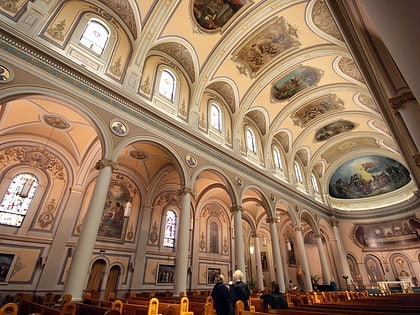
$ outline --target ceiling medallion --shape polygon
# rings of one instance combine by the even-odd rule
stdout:
[[[134,151],[130,151],[129,154],[131,157],[137,160],[145,160],[149,159],[149,156],[147,152],[139,150],[132,150]]]
[[[186,161],[189,167],[193,168],[194,167],[197,165],[197,161],[195,157],[192,155],[187,155],[186,157]]]
[[[44,115],[43,118],[46,123],[51,126],[58,129],[68,129],[70,126],[69,122],[65,119],[57,115]]]
[[[113,133],[118,136],[124,136],[128,134],[128,128],[126,124],[119,120],[113,119],[110,123],[110,127]]]

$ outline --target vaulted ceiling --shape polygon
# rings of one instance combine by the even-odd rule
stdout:
[[[395,134],[383,117],[381,107],[371,94],[369,85],[358,66],[325,2],[297,0],[290,1],[268,0],[259,1],[233,0],[228,1],[208,0],[177,1],[122,0],[118,1],[98,1],[99,5],[112,11],[129,35],[133,45],[133,54],[127,68],[134,66],[140,69],[152,51],[169,57],[185,72],[193,87],[190,102],[190,111],[197,112],[203,93],[210,91],[220,97],[231,112],[233,138],[241,139],[243,120],[251,121],[256,127],[261,139],[261,154],[271,156],[271,144],[276,143],[281,149],[287,179],[292,174],[294,161],[299,161],[308,183],[312,172],[317,177],[322,195],[334,194],[328,198],[334,208],[345,210],[362,210],[373,207],[380,208],[410,199],[416,189],[415,184],[405,171],[408,166],[395,139]],[[82,141],[94,141],[94,134],[84,132],[85,121],[81,117],[68,138],[56,140],[65,145],[77,161],[89,146]],[[405,176],[396,180],[397,185],[381,184],[378,178],[390,163]],[[356,191],[342,193],[350,185],[369,185]],[[331,179],[333,185],[340,183],[341,192],[331,191]],[[160,161],[167,163],[166,153],[159,151]],[[37,108],[42,112],[49,103],[45,100],[38,100],[45,103]],[[50,130],[45,130],[45,136],[51,139]],[[347,169],[336,172],[343,164]],[[381,176],[390,178],[391,172]],[[82,133],[90,137],[78,137]]]

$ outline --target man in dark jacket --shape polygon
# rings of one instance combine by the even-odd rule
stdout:
[[[288,307],[284,294],[279,291],[279,286],[276,281],[272,281],[270,285],[270,289],[271,293],[267,294],[263,294],[259,297],[263,300],[264,310],[266,312],[268,311],[269,307],[273,309],[287,309]]]
[[[240,270],[236,270],[233,274],[233,282],[230,288],[231,298],[231,303],[233,311],[235,310],[235,305],[238,300],[241,300],[244,304],[244,309],[249,311],[250,310],[248,300],[249,302],[250,297],[250,293],[248,285],[244,282],[242,280],[243,274]]]
[[[229,315],[230,313],[230,306],[231,298],[230,293],[228,289],[224,283],[224,276],[222,275],[218,275],[215,286],[213,288],[211,296],[212,296],[217,315]]]

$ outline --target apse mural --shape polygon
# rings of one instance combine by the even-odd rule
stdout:
[[[329,139],[334,136],[344,132],[349,131],[355,128],[355,124],[353,122],[345,120],[340,120],[329,124],[321,128],[316,132],[315,136],[315,140],[318,141],[323,141]]]
[[[315,84],[319,81],[321,72],[311,67],[300,67],[279,80],[275,83],[272,89],[272,95],[275,99],[280,100],[286,100],[293,96],[300,91]]]
[[[392,159],[380,156],[370,155],[356,158],[345,163],[336,170],[331,178],[329,186],[329,192],[332,197],[343,199],[353,199],[369,197],[384,194],[402,187],[411,181],[410,175],[407,169],[400,163]]]
[[[375,249],[381,248],[386,249],[410,248],[418,246],[420,239],[420,221],[413,217],[396,220],[388,222],[365,224],[356,224],[352,232],[355,243],[364,250]]]
[[[245,0],[195,0],[193,7],[194,17],[199,25],[206,30],[213,31],[217,30],[224,26],[232,17],[236,12],[244,6],[248,2]]]

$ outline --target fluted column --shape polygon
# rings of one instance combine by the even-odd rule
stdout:
[[[86,279],[89,272],[90,261],[96,240],[98,231],[100,225],[112,174],[112,171],[117,168],[117,163],[109,160],[100,160],[95,166],[99,171],[94,190],[86,214],[80,234],[77,243],[67,277],[63,289],[63,294],[71,294],[74,301],[81,301],[86,282]]]
[[[236,268],[242,271],[244,275],[244,281],[247,281],[245,264],[244,247],[244,243],[242,227],[242,214],[243,208],[238,206],[231,207],[231,211],[234,215],[234,225],[235,247],[235,254]]]
[[[280,292],[284,293],[286,289],[285,286],[283,267],[281,259],[281,256],[279,242],[278,237],[277,226],[278,218],[276,217],[272,217],[267,219],[267,223],[269,223],[270,227],[271,239],[273,255],[276,273],[276,280],[279,286],[280,290]]]
[[[177,251],[175,269],[174,290],[173,295],[178,297],[181,292],[183,292],[186,294],[187,283],[188,263],[188,257],[190,229],[190,205],[192,190],[188,188],[184,187],[180,192],[181,200],[181,212],[179,220],[179,224],[177,244]]]
[[[309,291],[309,292],[313,291],[308,262],[305,249],[303,237],[302,232],[302,226],[298,225],[294,227],[295,231],[297,249],[299,253],[299,261],[301,266],[303,270],[303,277],[304,287],[305,291]]]
[[[346,275],[348,275],[348,279],[349,283],[352,283],[352,277],[348,263],[345,251],[343,246],[339,229],[339,221],[335,218],[331,218],[331,222],[333,229],[334,236],[336,240],[336,244],[339,255],[340,261],[341,261],[342,273]],[[347,283],[341,276],[340,278],[340,282],[342,285],[342,287],[347,288]]]
[[[254,250],[255,256],[256,272],[257,272],[256,276],[257,280],[257,288],[263,291],[264,289],[263,275],[262,268],[261,256],[260,241],[260,237],[257,233],[253,233],[252,236],[254,239],[254,246],[255,252]]]
[[[328,284],[329,285],[331,281],[330,278],[330,272],[325,253],[324,248],[322,241],[322,237],[321,233],[314,233],[318,249],[323,277],[324,284]]]

